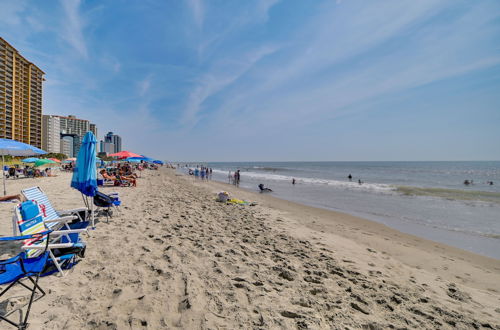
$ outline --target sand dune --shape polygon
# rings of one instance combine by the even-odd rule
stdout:
[[[41,279],[42,288],[50,288],[50,293],[34,305],[31,323],[32,329],[172,329],[317,329],[364,328],[369,329],[402,328],[500,328],[500,261],[487,258],[401,233],[365,220],[329,211],[312,208],[245,191],[219,183],[193,182],[191,178],[177,175],[171,170],[144,172],[137,188],[105,188],[104,191],[118,191],[123,201],[121,211],[108,222],[102,221],[86,240],[88,244],[87,256],[64,278],[53,276]],[[9,181],[9,192],[18,192],[22,188],[40,184],[59,209],[82,206],[80,194],[69,188],[70,175],[62,174],[56,178]],[[241,206],[214,202],[215,192],[222,189],[229,190],[233,196],[257,202],[258,206]],[[12,205],[0,203],[0,234],[10,234]]]

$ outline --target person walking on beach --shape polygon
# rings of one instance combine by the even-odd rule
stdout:
[[[239,186],[240,180],[240,171],[239,169],[235,172],[234,177],[234,184],[237,186]]]
[[[296,181],[294,177],[292,180],[292,185],[295,185]]]

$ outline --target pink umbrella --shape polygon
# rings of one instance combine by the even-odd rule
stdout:
[[[108,155],[111,157],[116,157],[120,159],[122,159],[132,157],[138,157],[142,158],[142,156],[131,152],[129,151],[123,151],[116,153]]]

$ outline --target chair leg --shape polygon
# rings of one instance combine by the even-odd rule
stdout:
[[[28,324],[27,322],[35,294],[37,288],[39,288],[43,293],[44,296],[45,294],[45,293],[38,285],[39,275],[38,273],[35,280],[33,280],[29,275],[28,277],[33,284],[34,285],[30,299],[25,316],[23,323],[24,327],[19,329],[24,329],[26,328]]]
[[[30,299],[27,305],[27,309],[24,318],[22,316],[22,310],[26,304],[19,309],[21,313],[20,318],[20,322],[16,323],[6,317],[6,316],[10,315],[13,311],[5,315],[0,315],[0,320],[6,321],[8,323],[21,330],[27,329],[29,323],[27,323],[31,308],[37,289],[43,294],[37,299],[37,300],[46,295],[45,291],[38,285],[39,275],[38,273],[35,280],[30,276],[26,276],[31,282],[34,286],[32,288],[25,284],[20,279],[16,281],[11,283],[8,287],[1,292],[0,295],[1,296],[6,292],[13,286],[16,284],[19,284],[24,287],[31,291]]]
[[[50,257],[54,263],[55,265],[62,277],[65,275],[62,269],[57,260],[57,258],[56,258],[51,250],[49,250],[49,253]]]

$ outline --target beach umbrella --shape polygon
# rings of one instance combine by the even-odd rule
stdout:
[[[14,140],[0,138],[0,154],[2,157],[2,174],[4,191],[4,195],[6,195],[5,177],[4,170],[5,163],[4,158],[5,155],[16,156],[30,156],[42,154],[46,154],[47,153],[43,150],[35,147],[25,143]]]
[[[48,158],[48,159],[53,161],[57,163],[61,163],[61,161],[59,159],[55,158]]]
[[[84,196],[94,197],[97,192],[97,178],[96,155],[96,148],[97,140],[92,132],[87,132],[84,137],[77,158],[71,183],[71,187],[72,187],[80,191]],[[94,220],[93,203],[91,202],[91,206],[92,226],[94,226]]]
[[[29,157],[31,158],[26,158],[21,160],[22,162],[27,163],[33,163],[37,161],[38,160],[40,159],[35,157]]]
[[[130,162],[135,163],[139,163],[144,160],[142,158],[130,157],[131,158],[127,158],[124,160]]]
[[[159,160],[154,160],[153,163],[163,165],[164,164],[163,161]]]
[[[116,157],[120,159],[124,159],[132,157],[135,157],[142,158],[142,156],[138,154],[133,153],[129,151],[123,151],[116,153],[108,155],[111,157]]]
[[[58,164],[54,161],[49,159],[40,159],[36,161],[35,160],[34,166],[37,167],[47,167],[54,166],[54,164]]]

